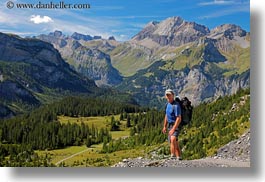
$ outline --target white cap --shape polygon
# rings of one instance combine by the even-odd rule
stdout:
[[[174,95],[174,91],[172,89],[168,89],[165,91],[165,95],[169,94]]]

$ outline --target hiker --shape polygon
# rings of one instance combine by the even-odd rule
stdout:
[[[176,101],[175,102],[174,96],[175,98],[173,90],[169,89],[168,88],[165,92],[165,96],[168,102],[166,106],[165,113],[164,126],[162,132],[165,133],[166,133],[168,129],[168,138],[170,145],[171,158],[174,159],[181,160],[181,151],[179,146],[178,137],[178,136],[180,132],[180,128],[179,126],[181,122],[181,109],[179,105]]]

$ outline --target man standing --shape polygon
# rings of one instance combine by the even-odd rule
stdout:
[[[181,109],[179,105],[176,101],[175,102],[174,96],[175,98],[173,90],[169,89],[167,89],[165,93],[165,96],[168,102],[166,106],[165,117],[164,122],[163,133],[166,133],[168,128],[168,138],[170,145],[171,158],[174,159],[181,160],[181,151],[179,146],[178,137],[180,130],[179,126],[181,122]]]

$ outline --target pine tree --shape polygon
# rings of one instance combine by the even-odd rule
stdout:
[[[127,120],[126,124],[127,128],[131,127],[131,120],[130,115],[127,116]]]
[[[111,126],[110,130],[113,131],[118,131],[119,130],[119,126],[115,120],[113,115],[111,118]]]
[[[124,119],[123,113],[121,113],[120,116],[120,121],[123,121]]]
[[[90,136],[87,136],[86,142],[86,146],[89,147],[92,145],[92,141]]]

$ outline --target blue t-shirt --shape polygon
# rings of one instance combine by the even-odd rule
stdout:
[[[174,123],[176,120],[177,116],[180,116],[181,114],[181,110],[179,104],[174,101],[171,105],[171,103],[167,103],[166,110],[166,114],[168,123]]]

